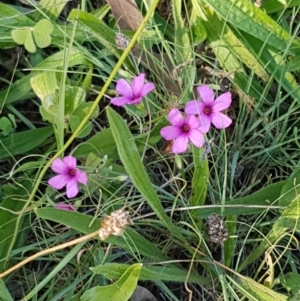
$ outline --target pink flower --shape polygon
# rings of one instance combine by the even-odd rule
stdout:
[[[185,108],[185,113],[194,115],[199,114],[199,122],[200,126],[199,128],[203,133],[207,133],[212,123],[218,129],[227,128],[233,121],[227,116],[221,112],[229,107],[232,101],[230,92],[224,93],[214,100],[214,92],[208,85],[204,85],[197,88],[201,101],[193,100],[188,103]]]
[[[88,179],[86,173],[77,169],[76,158],[69,155],[62,160],[57,158],[52,162],[51,169],[55,172],[59,174],[59,175],[53,177],[48,180],[48,184],[52,187],[56,189],[60,189],[66,186],[67,196],[69,198],[75,197],[79,191],[77,181],[83,184],[87,184]]]
[[[59,202],[61,203],[57,203],[55,206],[56,209],[64,210],[69,211],[76,211],[76,207],[72,206],[74,205],[67,204],[63,202]]]
[[[185,152],[188,146],[189,139],[196,147],[202,147],[204,143],[204,136],[202,132],[198,129],[199,123],[196,116],[189,115],[184,119],[178,109],[172,109],[168,115],[168,119],[172,126],[167,126],[161,129],[160,133],[162,137],[166,140],[175,140],[172,147],[172,151],[175,153],[180,153]]]
[[[148,83],[144,84],[145,75],[146,74],[142,73],[138,76],[136,77],[132,80],[132,85],[128,84],[128,82],[123,79],[119,79],[117,82],[116,89],[119,94],[124,95],[120,97],[116,97],[111,99],[111,103],[117,106],[121,106],[133,104],[137,104],[141,102],[143,97],[145,96],[152,91],[155,87],[153,83]]]

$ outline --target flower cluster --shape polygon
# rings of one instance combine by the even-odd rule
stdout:
[[[186,104],[185,111],[185,116],[182,116],[181,112],[175,108],[170,111],[168,115],[168,120],[171,125],[162,128],[160,133],[163,138],[168,141],[174,141],[172,148],[172,152],[176,153],[181,153],[187,150],[189,141],[197,147],[202,147],[205,142],[204,136],[209,130],[212,124],[218,129],[227,128],[233,121],[221,111],[228,109],[231,103],[231,92],[226,92],[215,99],[214,91],[207,85],[202,85],[197,88],[199,94],[200,100],[192,100]],[[116,89],[119,94],[122,95],[111,99],[111,103],[117,106],[121,106],[140,103],[143,97],[152,91],[155,87],[153,83],[145,83],[145,75],[143,73],[133,79],[131,85],[123,79],[117,81]]]
[[[192,100],[186,104],[185,111],[186,117],[183,117],[178,109],[172,109],[168,115],[168,119],[171,124],[172,125],[162,128],[160,133],[165,140],[174,140],[172,151],[175,153],[181,153],[186,151],[189,141],[197,147],[202,147],[204,144],[204,134],[208,132],[212,124],[218,129],[227,128],[233,122],[229,117],[221,112],[225,110],[231,105],[231,93],[227,92],[215,99],[214,92],[208,85],[202,85],[197,88],[200,98],[200,100]]]

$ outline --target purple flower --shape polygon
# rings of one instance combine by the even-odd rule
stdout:
[[[119,79],[117,82],[116,89],[119,94],[123,95],[124,96],[116,97],[111,99],[111,103],[117,106],[121,106],[133,104],[137,104],[141,102],[143,97],[145,96],[152,91],[155,87],[153,83],[148,83],[144,84],[145,75],[146,74],[142,73],[139,76],[135,77],[132,81],[132,85],[131,85],[126,81],[123,79]]]
[[[88,179],[86,173],[77,169],[76,158],[69,155],[62,160],[57,158],[52,162],[51,169],[55,172],[59,174],[59,175],[53,177],[48,180],[48,184],[52,187],[56,189],[60,189],[66,186],[67,196],[69,198],[75,197],[79,191],[77,181],[83,184],[87,184]]]
[[[197,88],[201,101],[193,100],[188,103],[185,108],[185,113],[188,114],[199,115],[199,122],[200,126],[199,128],[203,133],[207,133],[212,123],[218,129],[227,128],[233,121],[227,116],[220,112],[227,109],[230,105],[232,100],[231,97],[231,93],[227,92],[214,99],[214,92],[208,85],[204,85]]]
[[[57,203],[55,206],[56,209],[64,210],[69,211],[76,211],[76,207],[75,207],[72,205],[67,204],[63,202],[59,202],[61,203]]]
[[[161,129],[160,133],[162,137],[166,140],[175,140],[172,147],[172,151],[175,153],[180,153],[185,152],[188,146],[189,139],[196,147],[202,147],[204,143],[204,136],[202,132],[198,129],[199,125],[198,118],[192,115],[189,115],[184,119],[178,109],[172,109],[168,115],[168,119],[172,126],[167,126]]]

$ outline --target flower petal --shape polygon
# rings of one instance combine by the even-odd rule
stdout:
[[[146,96],[149,93],[153,90],[155,89],[155,87],[153,83],[148,83],[144,85],[141,90],[139,94],[142,97]]]
[[[201,147],[204,145],[204,135],[200,130],[196,129],[191,129],[189,133],[189,138],[194,145],[200,148]]]
[[[231,94],[230,92],[226,92],[218,97],[214,102],[212,108],[213,106],[213,112],[219,112],[227,109],[230,105],[232,101]]]
[[[65,157],[64,156],[63,161],[67,166],[69,170],[76,169],[77,164],[76,159],[76,158],[70,155]]]
[[[229,117],[222,113],[218,113],[213,113],[212,116],[212,122],[217,129],[227,128],[227,127],[231,125],[232,121]]]
[[[48,180],[48,184],[52,187],[56,189],[60,189],[67,185],[67,184],[70,180],[71,179],[70,176],[66,175],[58,175],[53,177]]]
[[[123,79],[119,79],[117,82],[116,87],[116,91],[120,94],[127,98],[132,99],[133,99],[133,93],[132,88],[128,82]]]
[[[173,126],[167,126],[163,128],[160,131],[161,136],[166,140],[172,140],[177,138],[182,134],[182,130],[180,128]]]
[[[181,112],[177,109],[175,108],[171,110],[168,115],[168,119],[171,124],[175,126],[180,127],[182,126],[184,122],[184,117],[183,119]]]
[[[67,196],[68,198],[72,198],[76,196],[77,195],[79,191],[78,186],[76,179],[74,179],[70,180],[67,184],[66,190],[67,192]]]
[[[67,174],[69,173],[69,169],[68,167],[61,159],[57,158],[52,162],[51,167],[51,169],[55,172],[59,174]]]
[[[175,154],[185,152],[188,146],[188,136],[186,135],[182,135],[176,139],[173,144],[172,149],[172,150]]]
[[[199,114],[203,113],[203,103],[199,101],[195,100],[192,100],[186,104],[185,111],[186,114]]]
[[[76,172],[76,181],[77,181],[85,185],[87,184],[88,180],[87,174],[83,171],[77,169]]]
[[[209,131],[211,124],[211,118],[212,120],[211,116],[208,116],[204,114],[202,115],[200,115],[198,121],[199,119],[199,130],[203,133],[207,133]]]
[[[67,204],[63,202],[59,202],[61,203],[57,203],[55,206],[56,209],[64,210],[69,211],[76,211],[76,209],[73,205]]]
[[[135,77],[132,81],[132,94],[135,96],[133,97],[141,96],[140,93],[144,85],[145,74],[143,73],[142,72],[139,76]]]
[[[131,103],[131,99],[129,99],[126,97],[114,97],[116,98],[112,98],[111,101],[112,104],[118,106],[123,106],[127,104],[130,104]]]
[[[190,128],[198,128],[199,126],[199,121],[197,117],[193,115],[188,115],[185,120],[185,121],[189,127]]]
[[[214,101],[214,91],[207,85],[202,85],[197,88],[197,90],[202,101],[202,102],[206,104],[211,103]]]

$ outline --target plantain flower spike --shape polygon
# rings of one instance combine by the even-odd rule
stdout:
[[[124,208],[118,210],[113,212],[109,215],[104,218],[101,223],[101,228],[99,231],[99,236],[101,240],[106,240],[110,235],[121,236],[126,226],[131,225],[133,225],[133,222],[130,217],[129,212],[124,210]]]

